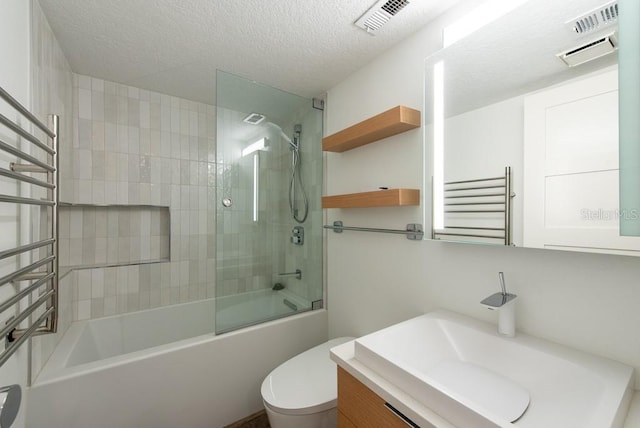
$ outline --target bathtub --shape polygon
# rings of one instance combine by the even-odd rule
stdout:
[[[267,320],[271,320],[291,315],[297,312],[303,312],[311,309],[311,303],[286,291],[261,290],[252,292],[233,295],[215,299],[216,307],[216,333],[224,333],[242,327],[252,325]]]
[[[281,291],[264,290],[250,295],[200,301],[99,319],[72,323],[49,360],[28,391],[27,426],[32,428],[47,427],[182,427],[210,427],[223,426],[261,409],[260,384],[269,371],[290,357],[327,339],[326,311],[318,310],[281,318],[294,312],[292,305],[305,309],[305,303]],[[267,314],[279,319],[220,335],[214,333],[216,305],[218,309],[218,330],[230,329],[239,320],[245,324],[254,322],[257,308],[278,309]]]

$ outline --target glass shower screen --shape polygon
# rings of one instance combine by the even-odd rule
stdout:
[[[313,108],[311,100],[224,72],[217,71],[217,147],[215,195],[216,213],[215,243],[216,247],[216,334],[298,313],[322,306],[322,215],[321,203],[322,181],[322,112]]]

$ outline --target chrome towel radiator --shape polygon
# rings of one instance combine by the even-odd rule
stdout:
[[[503,176],[444,182],[444,216],[445,222],[444,229],[433,229],[432,239],[443,239],[501,243],[508,246],[513,245],[512,236],[512,199],[515,195],[512,191],[512,176],[511,167],[507,166]]]
[[[0,349],[0,367],[25,342],[31,337],[38,334],[55,333],[57,329],[58,301],[58,141],[59,117],[51,114],[49,127],[44,124],[1,87],[0,98],[31,125],[41,131],[46,137],[44,141],[0,113],[0,157],[19,160],[9,164],[9,169],[0,167],[0,175],[11,180],[2,179],[3,191],[15,181],[16,196],[0,193],[0,204],[18,204],[16,212],[21,213],[23,205],[40,207],[39,240],[0,251],[0,261],[3,267],[0,273],[0,289],[2,296],[10,296],[0,301],[0,319],[6,320],[0,327],[0,337],[5,344]],[[24,197],[20,189],[30,188],[29,195],[33,192],[46,197]],[[7,273],[6,266],[16,266],[14,271]],[[16,136],[9,141],[5,140],[6,135]],[[19,150],[22,145],[29,150]],[[25,263],[20,262],[26,258],[30,259]]]

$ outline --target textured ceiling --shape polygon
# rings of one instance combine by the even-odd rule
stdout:
[[[388,23],[376,36],[370,36],[353,24],[376,0],[297,0],[293,1],[267,0],[39,0],[53,30],[74,72],[212,104],[215,99],[215,69],[221,69],[306,97],[318,96],[392,46],[424,26],[431,20],[461,0],[414,0]]]

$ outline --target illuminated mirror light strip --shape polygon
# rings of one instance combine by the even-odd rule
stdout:
[[[253,159],[253,222],[258,222],[259,200],[259,153],[255,153]]]
[[[489,0],[457,21],[443,29],[443,47],[445,48],[466,37],[472,33],[503,16],[530,0]]]
[[[434,65],[433,84],[434,91],[433,104],[433,193],[434,202],[433,223],[435,229],[444,229],[444,62],[440,61]]]

